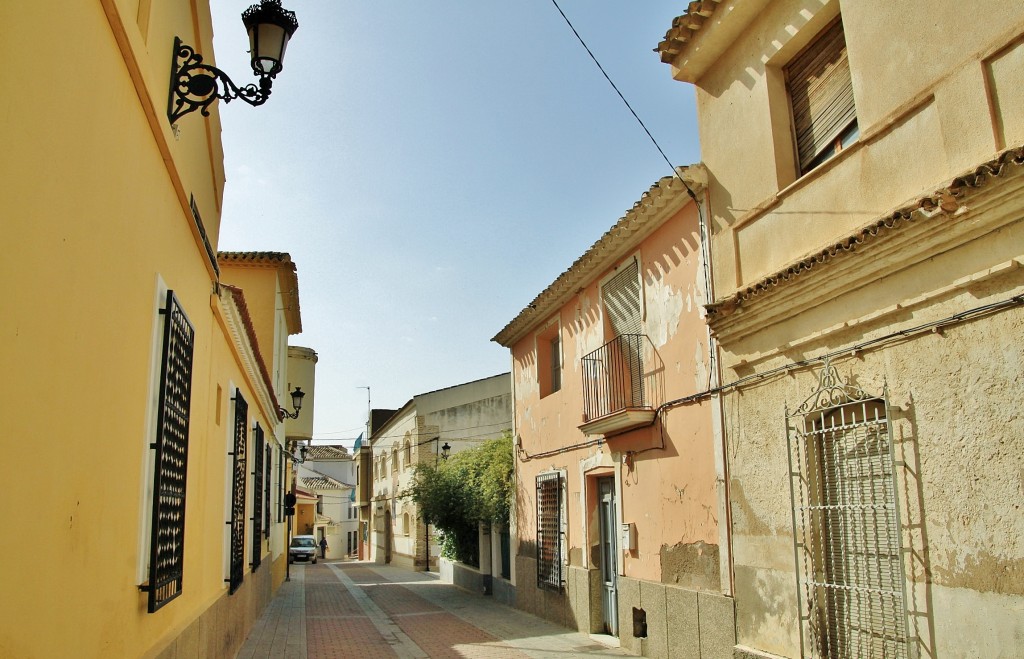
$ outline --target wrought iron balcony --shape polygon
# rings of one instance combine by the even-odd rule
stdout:
[[[645,357],[653,354],[653,348],[645,334],[623,334],[581,358],[584,399],[583,422],[579,427],[587,435],[621,432],[649,424],[654,420],[655,412],[646,378],[649,369],[645,369]]]

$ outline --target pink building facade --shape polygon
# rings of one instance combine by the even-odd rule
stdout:
[[[517,491],[514,546],[517,607],[582,631],[616,636],[623,647],[645,656],[677,656],[697,643],[703,626],[713,626],[723,652],[731,651],[734,638],[729,564],[722,451],[711,390],[717,381],[703,305],[708,301],[706,251],[702,240],[703,170],[698,166],[679,170],[680,176],[662,178],[611,228],[495,337],[512,355]]]

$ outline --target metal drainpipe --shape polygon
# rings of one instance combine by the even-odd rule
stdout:
[[[726,436],[724,430],[724,403],[721,392],[712,395],[711,407],[714,442],[717,493],[719,516],[720,581],[722,585],[721,589],[723,594],[732,597],[735,592],[735,583],[732,546],[732,529],[728,456]],[[697,206],[701,237],[701,249],[704,262],[705,287],[709,304],[715,299],[708,226],[700,202],[694,199]],[[719,345],[713,334],[709,325],[705,324],[708,340],[709,358],[712,362],[710,387],[713,391],[722,384]],[[710,210],[709,193],[706,186],[703,192],[705,210]]]

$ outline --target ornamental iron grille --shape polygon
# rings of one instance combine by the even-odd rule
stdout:
[[[648,339],[644,334],[621,334],[606,344],[581,358],[584,398],[584,420],[592,420],[628,409],[644,408],[650,406],[644,385],[644,349]]]
[[[233,457],[231,505],[230,533],[229,578],[225,581],[229,582],[229,594],[236,592],[241,585],[244,577],[244,561],[245,555],[244,538],[246,474],[247,414],[248,406],[240,390],[236,389],[234,401],[235,405],[234,433],[233,452],[229,454]]]
[[[263,536],[264,504],[264,431],[258,422],[254,428],[254,460],[252,500],[253,507],[251,549],[251,569],[254,573],[260,566],[261,562]]]
[[[155,451],[153,487],[153,499],[148,582],[143,588],[148,594],[148,612],[153,613],[182,593],[186,488],[191,388],[194,340],[194,329],[173,292],[167,291],[166,308],[159,310],[164,317],[162,360],[155,441],[150,446]]]
[[[264,537],[269,539],[271,527],[271,503],[272,481],[272,458],[273,454],[271,445],[268,443],[265,450],[265,475],[264,518]]]
[[[887,390],[881,397],[870,395],[854,385],[842,381],[835,367],[826,358],[816,391],[792,413],[786,410],[797,586],[800,616],[802,656],[826,659],[887,659],[908,657],[905,577],[891,426],[888,417]]]
[[[560,590],[562,585],[562,556],[561,539],[562,515],[561,494],[562,484],[561,473],[556,472],[539,475],[536,480],[537,516],[537,587],[552,590]]]
[[[278,523],[284,523],[284,518],[283,488],[284,486],[284,448],[278,445],[278,458],[277,481],[277,519]]]

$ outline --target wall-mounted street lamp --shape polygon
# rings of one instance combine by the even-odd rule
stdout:
[[[285,417],[293,419],[297,419],[301,410],[304,396],[306,395],[305,392],[302,392],[300,387],[296,387],[294,391],[291,392],[292,404],[295,413],[290,413],[284,408],[279,407],[279,412]]]
[[[449,458],[451,446],[446,442],[441,447],[441,459],[446,460]]]
[[[218,97],[228,103],[236,97],[254,106],[265,104],[271,92],[272,80],[283,68],[283,59],[288,42],[298,26],[294,12],[283,9],[280,0],[261,0],[261,4],[253,5],[241,15],[249,37],[252,70],[259,78],[259,87],[251,83],[240,88],[220,69],[203,63],[202,55],[176,37],[174,46],[168,103],[168,118],[173,126],[184,115],[198,109],[205,116],[209,116],[208,106]]]

